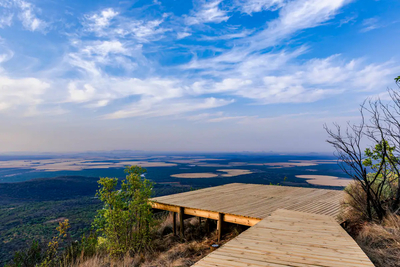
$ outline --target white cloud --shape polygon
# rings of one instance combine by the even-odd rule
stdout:
[[[191,25],[207,23],[218,23],[229,20],[229,16],[227,15],[227,11],[221,10],[219,6],[221,5],[222,0],[216,0],[208,1],[204,0],[203,2],[202,0],[200,6],[193,11],[191,16],[186,16],[185,18],[185,22],[187,25]]]
[[[82,48],[81,52],[89,56],[98,55],[102,56],[106,56],[110,54],[120,54],[129,55],[129,51],[128,50],[121,42],[116,40],[111,40],[113,41],[95,41],[90,44],[87,45]]]
[[[161,67],[157,61],[163,54],[163,44],[157,47],[156,42],[166,35],[173,38],[168,41],[186,37],[194,31],[194,27],[167,24],[171,15],[162,15],[159,19],[149,18],[138,19],[127,16],[123,11],[107,8],[84,16],[82,21],[83,29],[68,35],[70,39],[69,47],[64,59],[61,72],[66,75],[52,84],[65,86],[57,86],[62,93],[57,93],[57,103],[75,103],[84,107],[101,109],[105,112],[118,109],[105,117],[116,118],[146,116],[165,116],[218,107],[232,103],[233,99],[245,99],[257,104],[286,103],[305,103],[317,101],[350,90],[356,91],[371,90],[383,85],[382,80],[394,73],[395,69],[392,63],[378,64],[367,64],[360,60],[346,60],[337,55],[331,57],[300,60],[296,59],[310,50],[305,45],[292,50],[277,49],[265,50],[280,44],[302,30],[318,26],[332,19],[349,0],[289,0],[250,0],[246,1],[238,0],[241,5],[241,11],[249,14],[266,10],[278,10],[279,16],[266,23],[263,29],[248,30],[235,26],[224,30],[224,34],[213,37],[199,38],[203,41],[223,40],[237,38],[231,48],[221,48],[216,56],[211,55],[204,59],[194,58],[190,63],[175,68]],[[203,1],[185,20],[190,25],[229,20],[228,9],[224,10],[223,1]],[[242,117],[224,114],[208,119],[218,121],[238,119]],[[54,98],[41,95],[35,98],[39,103]],[[150,46],[153,60],[146,55]],[[189,53],[195,53],[196,49],[189,46]],[[175,30],[170,36],[167,32],[171,29]],[[7,102],[3,101],[2,106],[4,110]],[[27,5],[26,9],[33,9],[32,5]],[[67,76],[73,72],[73,78]],[[113,106],[118,101],[118,107]]]
[[[137,63],[133,60],[136,58],[142,59],[141,45],[129,42],[130,41],[108,40],[102,41],[98,40],[92,41],[86,41],[74,40],[70,43],[75,47],[77,51],[69,53],[66,59],[67,63],[70,64],[76,71],[76,66],[84,75],[97,76],[105,75],[104,70],[107,67],[112,67],[121,68],[127,71],[131,71],[137,67]]]
[[[159,19],[149,20],[132,19],[131,17],[127,17],[111,8],[108,8],[96,13],[92,13],[88,15],[85,15],[82,24],[84,28],[84,32],[93,33],[99,37],[104,37],[112,39],[125,38],[132,38],[141,43],[159,39],[163,37],[162,34],[169,30],[161,27],[165,17]]]
[[[253,37],[252,40],[253,49],[259,49],[274,45],[279,41],[292,35],[298,31],[316,27],[330,20],[336,15],[340,8],[352,1],[350,0],[326,0],[322,1],[318,0],[298,0],[296,1],[291,1],[280,9],[278,18],[268,23],[268,28]]]
[[[31,31],[42,30],[47,27],[47,24],[42,20],[37,17],[35,13],[35,6],[28,2],[19,0],[15,0],[16,4],[19,6],[20,10],[18,17],[19,17],[22,23],[25,28]]]
[[[8,27],[12,25],[12,21],[14,16],[12,13],[7,13],[9,14],[3,14],[0,18],[0,28]]]
[[[317,0],[299,0],[289,2],[279,10],[279,17],[267,23],[267,27],[249,37],[240,39],[233,48],[215,57],[199,60],[195,58],[183,67],[188,68],[202,69],[209,70],[209,68],[217,69],[222,69],[231,68],[233,63],[243,63],[254,58],[262,57],[260,51],[278,45],[284,40],[292,36],[296,33],[302,30],[316,27],[333,18],[340,8],[350,2],[350,0],[327,0],[323,1]],[[305,48],[300,48],[300,50]]]
[[[287,0],[236,0],[236,4],[240,10],[244,13],[251,14],[256,12],[260,12],[266,10],[272,10],[272,11],[276,10],[280,8],[286,4]]]
[[[50,86],[48,83],[35,78],[29,78],[15,79],[3,76],[0,76],[0,92],[0,112],[18,108],[33,107],[38,105],[42,103],[44,99],[44,95],[46,91]]]
[[[99,13],[95,13],[90,15],[86,15],[85,18],[84,24],[85,28],[85,30],[94,32],[98,34],[98,35],[102,35],[104,34],[104,30],[110,26],[110,21],[120,13],[117,12],[112,8],[108,8],[103,10]]]
[[[9,27],[13,24],[13,19],[17,14],[17,17],[21,22],[25,29],[32,31],[42,31],[49,25],[45,21],[37,17],[37,12],[40,11],[36,6],[29,2],[22,0],[3,0],[0,5],[3,8],[1,17],[0,18],[0,28]]]
[[[186,37],[191,36],[192,34],[188,32],[178,32],[177,35],[177,39],[182,39]]]
[[[148,99],[145,98],[136,103],[134,103],[129,107],[126,108],[107,115],[105,118],[110,119],[118,119],[122,118],[143,116],[148,117],[155,117],[168,116],[180,114],[190,112],[202,110],[215,108],[223,106],[230,104],[234,102],[233,100],[219,99],[212,97],[202,99],[183,99],[172,101],[171,100],[165,101],[158,101],[156,98]]]
[[[84,79],[87,75],[93,77],[99,77],[103,75],[107,75],[107,70],[111,69],[120,71],[124,75],[131,74],[134,70],[138,70],[138,66],[141,66],[139,72],[145,72],[150,66],[149,62],[142,52],[143,44],[151,43],[163,38],[163,34],[169,29],[164,29],[161,25],[167,16],[158,19],[140,20],[127,16],[124,12],[118,12],[110,7],[96,12],[92,12],[85,15],[82,21],[83,30],[71,35],[70,43],[72,48],[65,59],[65,62],[70,65],[70,71],[75,72],[79,71]],[[90,77],[86,77],[90,80]]]
[[[218,35],[210,36],[203,36],[199,39],[202,40],[206,40],[210,41],[215,40],[231,40],[239,38],[243,38],[248,36],[254,31],[250,30],[243,30],[240,32],[234,33],[230,33],[224,34],[220,32],[219,31]]]
[[[251,59],[247,59],[234,65],[231,69],[205,71],[206,75],[213,73],[222,80],[220,82],[210,81],[205,79],[200,82],[196,82],[191,88],[196,95],[216,93],[224,93],[250,99],[260,104],[283,103],[305,103],[312,102],[348,91],[353,92],[361,92],[367,90],[382,90],[396,73],[400,72],[400,68],[392,62],[388,62],[380,64],[366,64],[361,60],[353,60],[347,61],[336,55],[325,58],[317,58],[306,61],[302,64],[291,62],[300,51],[290,54],[268,54],[260,55]]]
[[[223,112],[218,112],[214,113],[202,113],[197,115],[185,117],[189,120],[194,121],[209,122],[213,123],[217,123],[225,121],[242,121],[242,120],[250,118],[252,116],[231,116],[227,115]]]
[[[87,107],[102,107],[108,105],[113,100],[118,99],[122,99],[129,96],[138,96],[151,102],[157,102],[169,99],[179,99],[185,95],[186,88],[182,86],[177,80],[171,80],[155,78],[146,79],[130,78],[114,78],[96,77],[92,80],[71,82],[68,87],[69,95],[67,102],[88,103]]]
[[[71,82],[68,86],[68,90],[71,102],[86,102],[92,100],[93,97],[95,96],[96,90],[94,87],[89,84],[87,84],[83,85],[83,89],[78,89],[76,88],[76,84]]]
[[[353,14],[353,15],[345,17],[345,18],[340,20],[339,27],[340,27],[346,24],[353,24],[356,20],[358,16],[355,14]]]
[[[367,32],[382,27],[379,22],[379,19],[375,17],[372,18],[364,19],[362,23],[362,27],[361,32]]]

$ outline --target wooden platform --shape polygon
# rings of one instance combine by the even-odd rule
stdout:
[[[224,222],[234,223],[243,225],[252,226],[256,224],[268,216],[277,209],[283,209],[306,212],[336,217],[339,214],[340,202],[343,196],[343,191],[295,187],[266,185],[233,183],[225,185],[155,198],[151,199],[153,208],[171,211],[179,213],[182,209],[183,214],[218,220],[222,213]]]
[[[301,212],[278,209],[269,216],[234,239],[230,241],[195,264],[193,265],[198,267],[225,266],[239,267],[256,266],[271,266],[275,267],[292,266],[296,266],[300,267],[309,266],[349,267],[374,266],[352,238],[348,235],[332,217],[324,215],[320,215]]]
[[[217,225],[218,240],[220,240],[224,222],[246,225],[252,227],[207,256],[194,265],[200,267],[223,266],[243,267],[252,266],[256,267],[265,266],[277,267],[290,266],[302,267],[307,266],[326,266],[351,267],[374,266],[352,238],[342,229],[337,220],[343,191],[294,187],[235,183],[231,184],[150,199],[153,208],[174,212],[174,234],[177,233],[176,215],[179,215],[180,225],[184,225],[185,215],[189,215],[217,220]],[[184,228],[180,226],[180,234],[183,239]]]

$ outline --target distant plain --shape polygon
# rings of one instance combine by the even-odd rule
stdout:
[[[193,155],[153,155],[123,156],[67,156],[36,157],[32,158],[28,156],[12,157],[0,156],[0,183],[9,183],[26,181],[32,179],[62,176],[111,177],[124,178],[124,167],[130,165],[138,165],[147,169],[146,177],[152,181],[164,183],[208,186],[233,182],[246,182],[270,184],[296,184],[300,186],[343,186],[346,182],[344,177],[334,158],[329,156],[289,155],[270,155],[222,154],[202,155],[197,154]],[[208,182],[198,180],[206,177]]]
[[[124,168],[128,165],[138,165],[144,167],[147,171],[144,176],[154,182],[154,196],[158,196],[177,193],[230,183],[251,183],[339,189],[349,181],[343,174],[334,157],[318,155],[287,155],[245,154],[236,154],[132,155],[92,155],[0,156],[0,266],[11,259],[14,251],[26,248],[34,239],[39,240],[45,245],[54,234],[59,221],[68,218],[71,224],[71,237],[77,239],[90,232],[90,227],[97,210],[101,207],[101,202],[95,197],[99,177],[125,178]]]

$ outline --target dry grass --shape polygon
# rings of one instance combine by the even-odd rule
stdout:
[[[373,223],[368,223],[363,226],[355,238],[356,241],[377,267],[396,267],[400,266],[400,216],[396,215],[388,215],[381,224]]]
[[[134,267],[138,266],[145,267],[163,266],[168,267],[178,266],[183,267],[192,265],[212,251],[211,245],[216,243],[216,239],[215,224],[210,224],[210,233],[205,232],[204,221],[200,224],[198,218],[189,219],[185,221],[185,240],[182,240],[178,237],[172,235],[172,216],[169,215],[161,222],[156,234],[151,250],[143,253],[138,253],[132,257],[128,255],[119,260],[113,260],[106,256],[102,255],[98,255],[89,259],[78,262],[72,267],[115,267],[113,266]],[[220,245],[230,240],[238,235],[244,228],[238,226],[236,227],[231,227],[226,235]]]
[[[385,219],[381,222],[376,221],[372,222],[367,222],[368,219],[366,213],[366,197],[364,192],[359,185],[352,183],[346,189],[346,191],[351,191],[352,197],[346,193],[342,208],[340,219],[347,222],[346,231],[352,236],[374,264],[378,267],[400,267],[400,216],[393,214],[388,214]]]

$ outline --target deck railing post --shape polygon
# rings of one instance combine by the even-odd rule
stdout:
[[[180,230],[180,236],[182,240],[184,237],[184,209],[185,208],[181,207],[179,209],[179,214]]]
[[[217,228],[218,238],[218,242],[220,242],[222,238],[223,226],[223,218],[224,214],[223,213],[219,213],[218,216]]]

